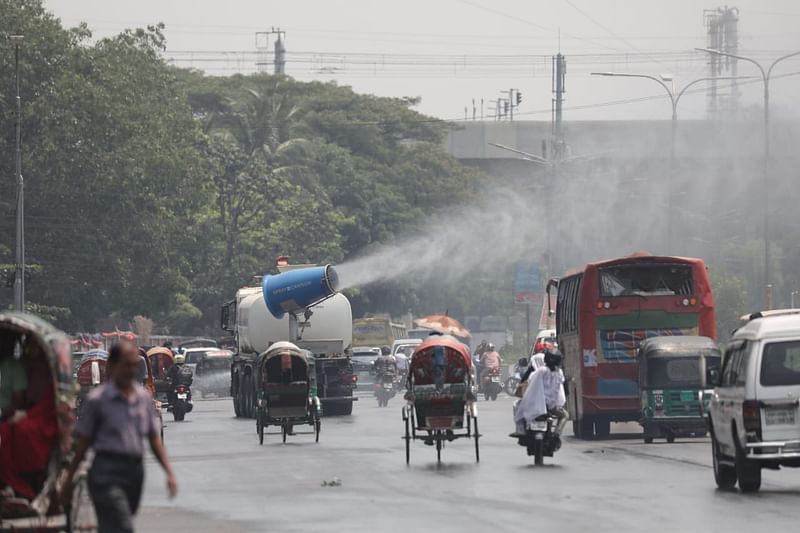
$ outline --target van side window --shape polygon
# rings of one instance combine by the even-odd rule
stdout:
[[[736,383],[737,379],[737,370],[738,372],[742,342],[735,342],[737,343],[732,343],[728,346],[724,355],[724,359],[721,384],[722,387],[731,387]]]
[[[747,376],[751,350],[751,343],[745,341],[739,349],[739,359],[737,363],[737,367],[736,386],[745,386]]]

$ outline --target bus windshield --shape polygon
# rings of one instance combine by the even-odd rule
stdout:
[[[688,265],[660,264],[652,264],[648,265],[626,265],[599,269],[600,297],[646,296],[691,295],[693,290],[692,277],[692,267]]]

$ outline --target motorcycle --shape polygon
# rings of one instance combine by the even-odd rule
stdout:
[[[191,402],[191,392],[188,386],[180,384],[175,387],[174,396],[174,402],[172,406],[172,412],[175,421],[183,421],[186,414],[192,411],[193,405]]]
[[[485,400],[496,400],[498,395],[504,387],[501,381],[500,373],[499,369],[493,369],[485,373],[482,382],[483,386],[482,391],[484,394]]]
[[[544,456],[553,457],[555,452],[561,447],[561,439],[552,431],[557,422],[556,418],[550,415],[541,415],[531,422],[528,426],[525,437],[518,437],[518,445],[526,447],[528,456],[533,456],[535,465],[540,466],[544,464]]]
[[[390,399],[395,396],[396,390],[395,375],[390,373],[384,373],[380,378],[375,385],[375,395],[378,401],[379,407],[387,407]]]

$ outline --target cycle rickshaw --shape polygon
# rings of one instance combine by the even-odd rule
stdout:
[[[470,438],[474,440],[476,463],[480,460],[477,411],[472,360],[468,348],[454,337],[443,335],[437,335],[431,337],[416,348],[411,359],[407,381],[406,405],[401,413],[405,426],[406,463],[410,463],[410,445],[412,440],[422,439],[427,445],[435,445],[437,453],[437,462],[441,462],[441,451],[447,442],[463,438]]]
[[[316,443],[318,442],[321,429],[321,403],[317,395],[316,376],[313,353],[300,349],[292,343],[281,341],[273,344],[259,358],[257,373],[257,400],[256,427],[260,442],[263,446],[265,428],[280,425],[283,443],[292,434],[294,425],[310,425],[313,429]]]
[[[63,333],[41,319],[25,313],[3,312],[0,316],[0,335],[3,339],[0,357],[11,357],[17,361],[7,361],[6,365],[21,365],[27,376],[28,387],[25,393],[24,416],[13,424],[8,421],[0,422],[0,461],[3,465],[2,480],[7,487],[0,494],[0,531],[96,531],[96,519],[86,483],[85,469],[74,478],[73,497],[71,504],[65,508],[59,501],[60,482],[69,465],[72,453],[72,436],[75,419],[73,406],[76,394],[69,340]]]

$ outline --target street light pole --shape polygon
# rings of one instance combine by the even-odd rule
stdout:
[[[10,40],[14,43],[15,51],[15,81],[16,95],[15,100],[16,108],[15,141],[15,170],[17,190],[16,223],[16,259],[14,285],[14,303],[16,311],[24,311],[25,303],[25,288],[24,284],[25,268],[24,237],[24,185],[21,168],[21,105],[19,75],[19,59],[20,47],[24,39],[23,35],[11,35]]]
[[[689,88],[698,83],[713,80],[719,80],[742,79],[742,77],[706,77],[695,79],[684,86],[679,92],[675,92],[673,77],[662,75],[658,77],[653,75],[609,72],[592,72],[592,76],[643,78],[653,80],[663,87],[669,97],[672,109],[671,122],[670,167],[667,190],[667,253],[674,253],[673,246],[673,189],[677,167],[676,152],[678,118],[677,111],[678,103]],[[672,87],[665,82],[672,81]]]
[[[766,70],[761,63],[751,58],[707,48],[696,48],[696,50],[719,56],[729,57],[751,63],[758,68],[763,82],[764,90],[763,98],[764,106],[764,145],[763,176],[764,244],[764,267],[765,309],[769,310],[772,306],[771,261],[770,243],[769,190],[770,184],[769,173],[770,139],[769,86],[770,79],[773,70],[777,64],[783,61],[800,55],[800,51],[787,54],[775,59]]]

